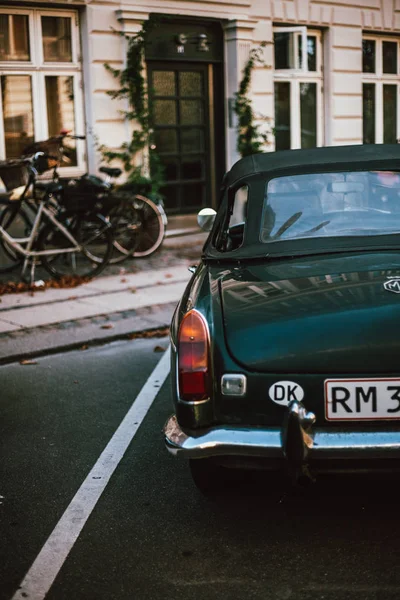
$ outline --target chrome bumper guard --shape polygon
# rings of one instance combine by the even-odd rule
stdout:
[[[238,456],[277,459],[286,459],[294,466],[300,466],[311,460],[365,458],[371,459],[400,457],[400,431],[345,431],[334,429],[312,427],[315,422],[315,416],[306,410],[300,402],[292,401],[287,408],[282,427],[248,428],[222,426],[203,430],[197,435],[187,435],[180,427],[174,415],[167,422],[164,429],[166,447],[171,454],[185,458],[202,458],[218,456]]]

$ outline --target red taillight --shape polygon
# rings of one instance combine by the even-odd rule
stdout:
[[[196,311],[192,310],[183,317],[179,330],[178,337],[178,361],[179,393],[180,397],[185,400],[200,400],[209,397],[209,384],[210,380],[209,371],[209,345],[208,330],[204,317]]]

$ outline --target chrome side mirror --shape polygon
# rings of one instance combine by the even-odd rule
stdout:
[[[200,210],[197,216],[197,221],[199,226],[202,230],[207,232],[211,230],[216,216],[216,211],[211,208],[205,208]]]

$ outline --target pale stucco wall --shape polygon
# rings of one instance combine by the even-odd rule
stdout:
[[[129,126],[119,111],[124,109],[124,103],[111,99],[107,94],[108,90],[116,89],[118,83],[104,68],[105,61],[117,68],[124,64],[125,41],[113,31],[136,32],[151,13],[158,13],[219,19],[225,22],[225,66],[227,167],[236,160],[236,131],[228,124],[228,98],[234,95],[241,77],[241,72],[251,48],[263,41],[268,42],[264,52],[264,65],[256,68],[251,86],[255,109],[272,120],[274,113],[273,90],[273,25],[288,24],[306,25],[319,28],[323,31],[324,61],[323,97],[324,101],[324,129],[323,144],[329,145],[362,143],[362,58],[361,43],[363,31],[400,33],[400,0],[274,0],[219,0],[214,1],[188,0],[92,0],[69,0],[68,8],[81,7],[81,30],[84,76],[85,106],[87,129],[96,135],[99,142],[112,146],[118,146],[130,137]],[[90,169],[96,169],[97,158],[93,143],[88,146],[88,160]],[[58,5],[65,7],[67,3],[54,0],[50,3],[54,9]]]
[[[228,0],[215,2],[150,0],[150,2],[127,0],[123,2],[87,3],[87,32],[89,39],[86,71],[89,67],[92,75],[88,92],[91,98],[92,110],[89,119],[101,142],[111,145],[118,143],[127,136],[127,127],[117,110],[124,107],[107,97],[106,90],[115,88],[117,82],[104,71],[103,63],[107,61],[117,67],[124,63],[124,41],[111,32],[111,27],[129,32],[138,31],[141,21],[151,13],[162,13],[222,19],[226,22],[226,66],[225,73],[226,99],[232,97],[237,88],[241,72],[251,48],[263,41],[269,42],[264,51],[264,65],[256,67],[252,85],[253,100],[255,109],[272,120],[274,115],[273,92],[273,44],[272,24],[302,24],[322,28],[324,49],[324,145],[362,143],[362,131],[361,43],[363,31],[400,32],[400,0],[326,0],[322,3],[312,0]],[[226,122],[228,165],[236,160],[236,133]]]

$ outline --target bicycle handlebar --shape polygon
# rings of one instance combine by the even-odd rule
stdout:
[[[86,136],[82,135],[74,135],[70,133],[70,132],[66,130],[62,130],[58,136],[55,136],[55,138],[63,139],[67,137],[71,139],[77,139],[82,140],[86,139]]]

